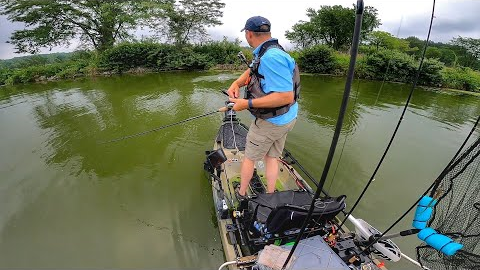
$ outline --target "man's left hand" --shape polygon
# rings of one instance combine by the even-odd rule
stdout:
[[[240,111],[244,110],[248,108],[248,100],[246,99],[241,99],[229,98],[229,101],[235,103],[235,104],[232,109],[235,111]]]

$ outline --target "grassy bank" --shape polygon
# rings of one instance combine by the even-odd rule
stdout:
[[[238,44],[225,41],[213,42],[201,45],[192,45],[181,47],[171,45],[147,42],[123,43],[101,53],[86,51],[75,52],[54,61],[43,61],[34,55],[35,61],[31,63],[27,61],[19,65],[0,63],[0,85],[7,85],[65,79],[71,79],[88,76],[109,76],[113,74],[155,72],[174,70],[244,70],[245,66],[237,57],[238,51],[243,51],[249,60],[253,57],[250,49],[241,48]],[[355,74],[360,78],[397,82],[410,83],[415,77],[419,62],[415,57],[401,52],[389,50],[365,50],[359,55]],[[469,68],[459,67],[447,67],[441,62],[435,59],[425,59],[419,79],[419,85],[463,90],[473,92],[480,92],[480,73]],[[327,46],[319,45],[300,51],[289,52],[297,61],[302,72],[328,74],[339,76],[345,76],[349,63],[349,55],[335,51]]]

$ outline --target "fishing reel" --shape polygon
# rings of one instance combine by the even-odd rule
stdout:
[[[227,109],[228,110],[224,112],[224,122],[229,121],[235,121],[237,120],[236,115],[237,115],[235,111],[232,109],[235,104],[235,103],[228,101],[225,102],[225,104]]]
[[[232,110],[232,109],[235,104],[236,103],[232,102],[227,101],[225,102],[226,104],[226,108],[227,106],[228,110]]]

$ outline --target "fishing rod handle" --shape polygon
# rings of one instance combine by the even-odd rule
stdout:
[[[218,112],[225,112],[232,109],[235,104],[234,102],[228,102],[225,107],[222,107],[218,109]]]
[[[238,58],[244,63],[248,66],[249,66],[248,62],[245,56],[241,50],[237,55]]]

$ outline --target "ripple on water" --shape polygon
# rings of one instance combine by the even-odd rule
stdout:
[[[209,82],[223,82],[235,79],[239,76],[235,74],[227,74],[221,73],[223,74],[219,74],[204,76],[197,77],[193,79],[192,78],[192,82],[200,82],[204,81]]]
[[[182,96],[177,89],[167,93],[156,93],[139,97],[135,99],[134,103],[135,109],[148,112],[157,112],[161,111],[162,113],[166,113],[170,115],[175,115],[177,111],[177,107],[182,99]]]

